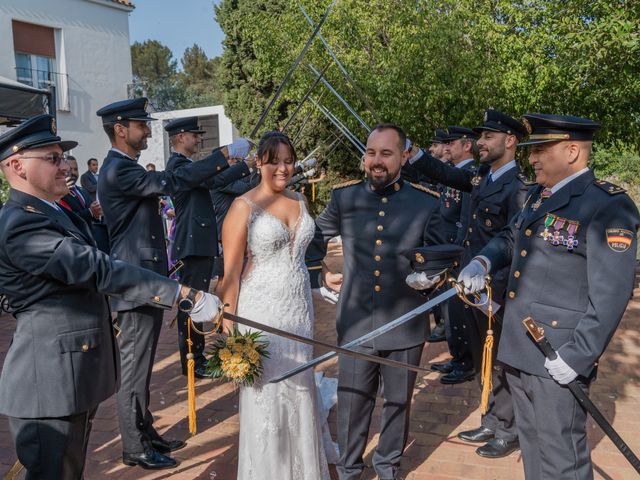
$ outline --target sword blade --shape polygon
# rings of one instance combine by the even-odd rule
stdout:
[[[427,311],[454,296],[458,293],[455,288],[450,288],[441,294],[390,322],[354,340],[343,345],[341,348],[346,349],[363,345],[365,343],[396,328],[401,325],[408,322],[416,316]],[[288,378],[307,369],[315,366],[338,355],[337,351],[330,351],[308,362],[286,372],[271,381],[272,384]]]
[[[242,317],[226,312],[223,315],[228,319],[240,324],[266,332],[278,335],[282,337],[310,345],[323,347],[334,350],[341,354],[352,356],[361,359],[394,367],[407,369],[419,373],[431,373],[431,370],[402,362],[397,361],[339,347],[316,339],[312,339],[289,332]],[[277,383],[274,379],[269,383]]]

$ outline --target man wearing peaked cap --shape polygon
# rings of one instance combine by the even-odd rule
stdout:
[[[466,265],[520,210],[525,201],[531,183],[523,175],[515,160],[517,146],[527,133],[524,125],[510,116],[493,109],[487,109],[482,125],[472,130],[480,137],[477,142],[481,166],[476,175],[449,168],[424,154],[415,164],[444,183],[471,192],[471,198],[467,215],[468,223],[464,241],[465,251],[461,265]],[[487,443],[476,450],[479,455],[492,458],[508,455],[518,447],[517,435],[512,404],[504,370],[499,364],[495,364],[492,381],[493,389],[486,414],[481,417],[480,426],[473,430],[461,432],[459,436],[462,440],[475,443]],[[482,352],[487,330],[487,316],[479,310],[466,308],[461,310],[475,369],[479,373],[482,363]],[[505,267],[492,275],[493,300],[500,306],[504,306],[509,269]],[[494,340],[500,342],[500,320],[504,312],[501,307],[496,313],[497,322],[493,328]],[[495,346],[492,353],[498,353]]]
[[[245,161],[240,161],[214,177],[212,181],[187,190],[181,190],[170,193],[176,214],[174,239],[171,246],[171,258],[182,261],[184,265],[180,273],[181,280],[195,288],[208,290],[213,272],[214,261],[218,254],[218,243],[216,215],[209,190],[223,187],[250,174],[250,165]],[[167,163],[166,172],[172,173],[193,165],[193,157],[198,153],[202,135],[205,131],[198,127],[198,117],[185,117],[169,121],[164,128],[170,138],[172,151]],[[187,374],[188,334],[187,328],[188,314],[179,311],[177,318],[178,332],[178,345],[183,376]],[[204,336],[192,330],[190,334],[192,343],[191,350],[195,357],[195,375],[199,378],[206,378],[206,359],[204,355]]]
[[[98,193],[111,243],[111,256],[152,270],[166,277],[168,268],[163,223],[159,210],[159,197],[199,188],[203,185],[215,182],[220,173],[228,168],[227,158],[231,156],[247,156],[251,145],[246,139],[238,139],[230,145],[214,150],[210,156],[199,162],[187,162],[174,169],[161,172],[147,171],[137,161],[140,152],[147,148],[147,139],[152,135],[147,121],[153,120],[146,111],[147,99],[139,98],[115,102],[100,109],[96,113],[102,117],[103,127],[112,145],[103,163],[98,181]],[[154,358],[163,318],[163,311],[131,299],[113,298],[111,307],[117,314],[117,322],[120,332],[118,338],[122,370],[121,384],[117,397],[120,428],[123,446],[123,463],[130,466],[138,465],[148,469],[175,467],[177,462],[165,454],[184,447],[184,441],[163,439],[153,427],[153,417],[149,409],[149,387]]]
[[[506,375],[512,396],[526,479],[551,478],[561,480],[592,480],[593,473],[586,433],[586,412],[564,385],[576,381],[585,391],[595,378],[598,360],[615,332],[633,291],[638,230],[640,218],[637,208],[622,188],[597,179],[588,166],[594,134],[600,128],[598,123],[583,117],[537,114],[525,114],[523,121],[529,132],[529,140],[520,145],[531,145],[529,162],[534,169],[539,186],[532,190],[524,207],[500,233],[484,247],[461,273],[460,280],[472,291],[483,287],[485,274],[509,268],[506,301],[498,360],[510,367]],[[545,336],[557,353],[556,360],[547,360],[523,327],[522,321],[531,316],[544,330]]]
[[[66,177],[69,167],[63,152],[77,145],[75,141],[63,141],[57,134],[53,117],[41,114],[0,136],[0,168],[11,187],[8,202],[0,212],[0,289],[9,301],[16,321],[16,330],[2,367],[0,378],[0,412],[8,416],[11,433],[19,460],[27,471],[26,478],[49,479],[82,479],[92,420],[100,403],[114,394],[119,378],[117,354],[107,296],[125,298],[158,308],[171,309],[177,297],[187,296],[191,290],[150,271],[112,259],[97,248],[87,223],[78,216],[56,204],[68,191]],[[201,301],[215,306],[219,303],[212,295],[194,292]]]
[[[429,149],[429,153],[436,158],[441,160],[444,162],[451,160],[444,155],[444,141],[447,136],[447,132],[442,129],[436,129],[434,132],[434,136],[431,142]]]

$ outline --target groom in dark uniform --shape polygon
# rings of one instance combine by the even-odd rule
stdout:
[[[402,129],[392,124],[376,126],[369,137],[363,163],[367,177],[366,181],[354,181],[334,187],[329,205],[316,220],[316,236],[306,254],[311,267],[323,260],[328,240],[340,234],[343,243],[344,261],[344,274],[337,314],[338,345],[346,343],[383,325],[423,303],[424,298],[403,281],[411,271],[409,260],[402,255],[408,250],[425,245],[426,229],[438,195],[421,186],[408,183],[401,179],[400,171],[408,156],[405,146],[406,137]],[[395,479],[408,436],[410,405],[416,374],[407,370],[389,367],[341,355],[339,362],[338,413],[337,421],[340,456],[338,470],[341,480],[359,479],[365,467],[363,457],[377,392],[380,385],[384,401],[380,438],[373,457],[373,466],[380,479]],[[429,332],[428,322],[420,316],[359,348],[363,352],[415,365],[419,364],[425,339]]]

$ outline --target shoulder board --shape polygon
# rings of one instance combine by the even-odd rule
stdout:
[[[595,180],[595,185],[611,195],[614,195],[626,192],[626,189],[623,188],[609,182],[602,180]]]
[[[356,185],[363,182],[362,178],[357,180],[353,180],[341,183],[333,186],[332,189],[335,190],[340,189],[351,186]]]
[[[38,210],[34,207],[30,205],[27,205],[23,207],[24,212],[25,211],[31,213],[43,214],[42,212]]]
[[[526,176],[523,172],[519,172],[517,175],[517,178],[523,183],[529,186],[537,184],[535,183],[537,182],[533,181]]]
[[[431,195],[435,197],[435,198],[439,198],[441,194],[428,188],[422,185],[410,182],[409,182],[412,187],[418,190],[422,191]]]

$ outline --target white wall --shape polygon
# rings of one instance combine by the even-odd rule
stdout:
[[[151,122],[152,136],[148,141],[148,148],[142,152],[139,161],[139,165],[146,166],[149,162],[156,165],[157,170],[164,170],[170,151],[168,136],[163,127],[164,121],[179,118],[195,116],[208,116],[217,115],[218,119],[220,146],[229,145],[239,135],[231,121],[225,114],[223,105],[214,106],[153,113],[151,115],[159,121]]]
[[[127,98],[127,84],[132,82],[128,16],[131,9],[107,0],[0,0],[0,75],[16,80],[15,61],[11,20],[17,20],[62,29],[56,37],[56,62],[55,71],[60,71],[61,66],[68,75],[70,111],[57,111],[58,134],[64,139],[76,140],[80,143],[72,152],[78,161],[81,172],[86,171],[86,161],[91,157],[98,158],[100,165],[110,145],[102,127],[100,118],[95,115],[95,111],[106,104]]]

